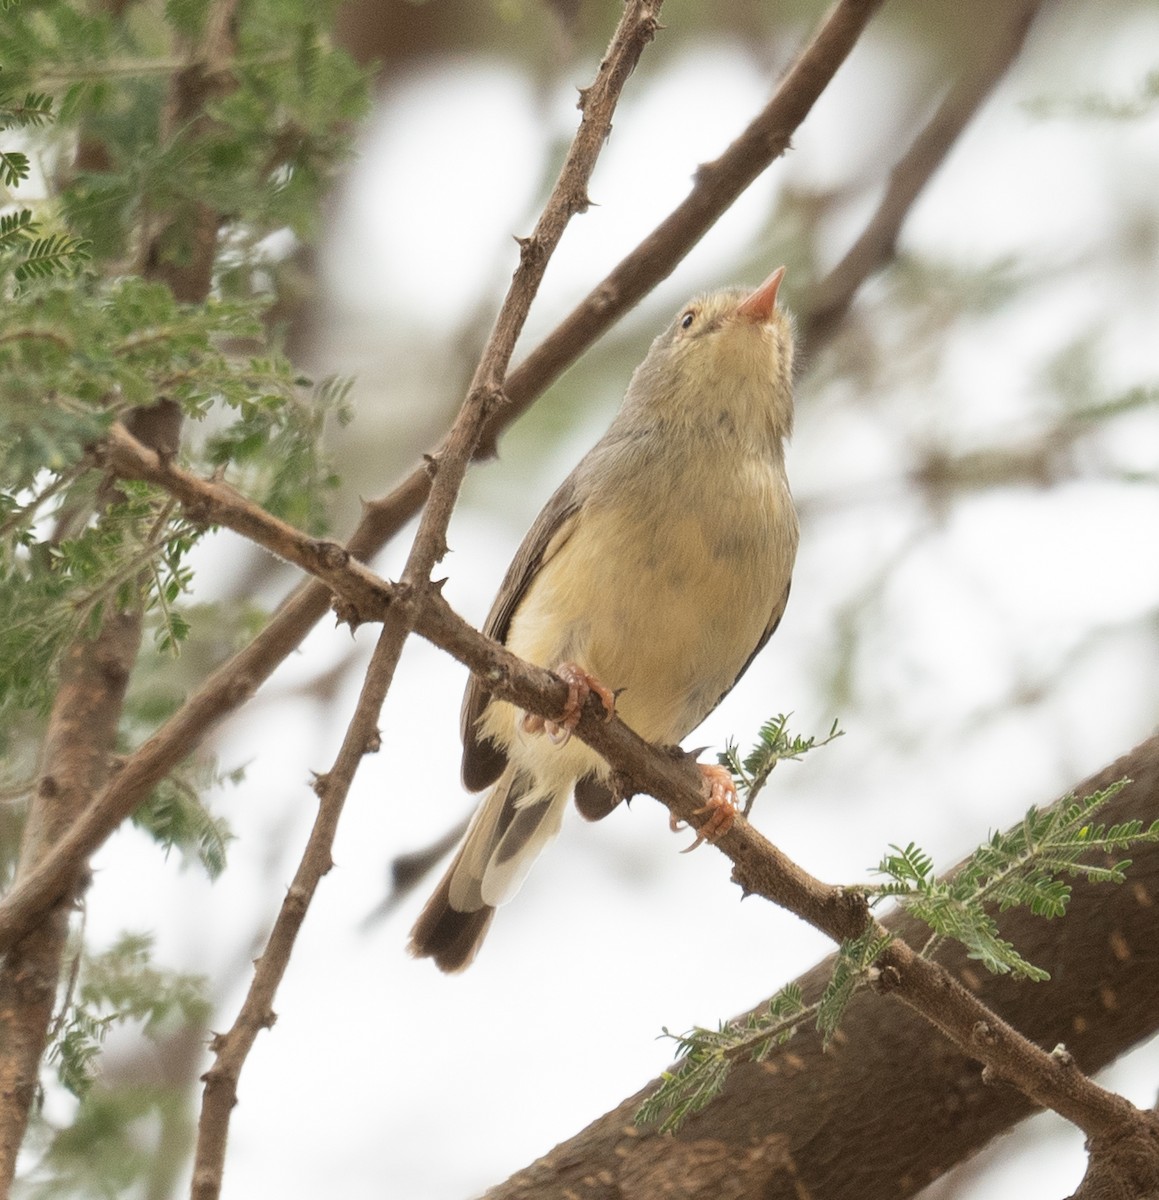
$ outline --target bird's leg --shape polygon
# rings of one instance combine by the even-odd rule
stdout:
[[[615,693],[571,660],[557,665],[554,672],[568,686],[568,695],[561,717],[558,721],[544,718],[530,712],[523,716],[523,729],[531,733],[544,732],[555,745],[565,745],[579,721],[587,696],[593,692],[599,697],[605,709],[605,720],[611,720],[615,710]]]
[[[735,786],[728,768],[719,765],[696,764],[709,788],[708,803],[694,811],[694,815],[708,814],[703,824],[699,827],[695,841],[681,853],[690,852],[705,842],[715,842],[732,827],[740,806]],[[684,826],[673,816],[670,820],[670,827],[674,833]]]

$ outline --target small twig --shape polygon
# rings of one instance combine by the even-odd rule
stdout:
[[[70,469],[64,471],[25,504],[14,510],[8,520],[0,524],[0,538],[6,537],[16,529],[33,525],[37,518],[37,512],[52,498],[75,482],[91,465],[86,456]]]
[[[970,122],[1018,56],[1042,0],[1023,0],[1010,6],[1007,24],[998,30],[983,62],[966,69],[942,100],[935,113],[891,171],[884,197],[859,237],[838,264],[810,291],[798,323],[805,343],[813,350],[833,334],[865,279],[891,261],[902,226],[917,199]]]
[[[141,79],[170,76],[190,65],[188,55],[172,55],[146,58],[107,59],[98,64],[88,63],[71,67],[65,65],[52,70],[38,72],[33,86],[46,91],[62,90],[76,83],[128,79]],[[286,52],[269,52],[255,55],[236,55],[229,59],[217,59],[214,69],[234,72],[270,66],[278,66],[294,60],[294,55]]]

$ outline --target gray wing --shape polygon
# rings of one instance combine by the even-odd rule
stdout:
[[[510,565],[483,628],[484,633],[502,643],[506,642],[511,621],[538,570],[570,537],[580,504],[577,493],[576,472],[573,472],[551,497],[523,540]],[[506,756],[500,747],[478,735],[477,722],[492,697],[476,675],[471,675],[465,692],[461,714],[461,731],[463,744],[462,779],[467,790],[477,791],[492,784],[499,777],[506,765]]]

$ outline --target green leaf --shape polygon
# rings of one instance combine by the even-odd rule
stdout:
[[[877,899],[892,897],[932,929],[934,936],[924,950],[929,954],[940,939],[949,937],[965,946],[969,954],[995,973],[1011,972],[1037,982],[1048,978],[1047,973],[1024,959],[1012,945],[1001,937],[990,909],[1001,912],[1020,905],[1049,920],[1064,915],[1072,893],[1065,877],[1081,877],[1092,883],[1122,883],[1130,860],[1111,863],[1090,860],[1141,842],[1159,842],[1159,820],[1145,830],[1138,820],[1107,826],[1092,824],[1091,817],[1129,782],[1123,779],[1078,801],[1072,795],[1046,811],[1031,807],[1020,824],[1007,832],[994,832],[948,880],[935,878],[931,858],[912,844],[902,849],[894,845],[876,869],[890,881],[869,890]]]
[[[15,188],[19,183],[28,178],[30,171],[30,162],[26,154],[14,151],[0,151],[0,183],[9,188]]]
[[[20,265],[13,271],[16,281],[22,282],[33,279],[43,279],[63,270],[77,267],[90,259],[90,242],[63,234],[54,234],[33,241]]]
[[[84,1097],[95,1080],[95,1066],[105,1039],[110,1029],[128,1022],[138,1022],[146,1036],[159,1037],[176,1021],[201,1025],[208,1017],[210,1007],[204,995],[204,982],[200,977],[173,973],[156,968],[152,963],[152,943],[149,935],[124,933],[110,949],[96,956],[82,955],[77,972],[77,985],[58,1024],[58,1032],[48,1052],[48,1061],[55,1065],[61,1084],[78,1097]]]
[[[823,1038],[823,1044],[827,1046],[836,1032],[848,1003],[856,991],[868,981],[870,969],[890,943],[893,937],[871,924],[859,938],[843,941],[840,945],[832,973],[817,1007],[816,1025]]]
[[[803,737],[790,733],[787,726],[791,714],[779,714],[764,723],[760,728],[756,745],[742,758],[736,743],[730,739],[718,757],[718,762],[729,770],[738,789],[745,796],[744,815],[748,815],[758,794],[780,761],[799,761],[810,751],[821,747],[844,735],[835,719],[826,736],[819,741],[815,736]]]
[[[804,1006],[799,986],[790,983],[771,998],[767,1006],[737,1021],[723,1024],[715,1031],[697,1027],[677,1037],[665,1029],[662,1035],[676,1042],[682,1059],[672,1070],[664,1073],[658,1089],[643,1102],[635,1117],[637,1123],[658,1127],[661,1132],[674,1132],[690,1116],[704,1109],[719,1095],[735,1061],[763,1061],[775,1047],[789,1040],[800,1026],[816,1009]]]

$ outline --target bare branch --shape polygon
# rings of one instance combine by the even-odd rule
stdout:
[[[372,657],[354,715],[332,770],[314,782],[320,807],[293,880],[285,896],[237,1018],[228,1032],[212,1039],[215,1062],[203,1077],[205,1085],[199,1123],[191,1195],[194,1200],[212,1200],[221,1193],[230,1116],[237,1101],[237,1086],[242,1067],[260,1031],[270,1027],[275,1019],[273,1005],[277,989],[286,971],[295,942],[320,881],[333,865],[332,849],[338,823],[354,775],[365,754],[378,748],[377,718],[396,667],[403,642],[388,636],[384,629]]]
[[[864,280],[891,261],[902,226],[917,199],[970,122],[1018,56],[1043,0],[1023,0],[1008,7],[1008,22],[997,30],[986,58],[966,68],[942,100],[937,111],[893,169],[882,201],[855,243],[824,280],[820,281],[808,296],[799,322],[805,344],[813,348],[830,337],[842,320]]]
[[[521,243],[521,260],[473,378],[468,395],[442,451],[430,462],[435,481],[394,600],[386,610],[382,630],[353,716],[332,769],[316,783],[321,807],[294,881],[280,911],[237,1020],[229,1032],[215,1041],[216,1062],[206,1076],[194,1173],[193,1196],[198,1200],[212,1200],[220,1194],[228,1129],[240,1072],[259,1031],[273,1022],[272,1004],[302,923],[322,876],[329,870],[338,820],[357,770],[367,752],[379,746],[378,717],[433,568],[445,552],[445,534],[465,471],[473,454],[489,410],[500,395],[500,385],[516,341],[549,260],[572,216],[587,209],[586,186],[608,134],[620,93],[655,30],[662,0],[633,0],[625,8],[594,84],[581,95],[581,125],[532,236]],[[330,567],[344,567],[349,555],[334,546]],[[283,545],[296,544],[287,526],[276,531]]]

